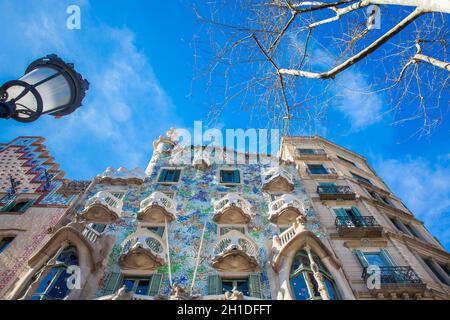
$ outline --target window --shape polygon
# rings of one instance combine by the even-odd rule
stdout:
[[[297,149],[299,155],[318,155],[325,154],[325,151],[323,149],[319,149],[303,148],[299,148],[301,149]]]
[[[318,288],[319,286],[314,276],[308,254],[305,250],[301,250],[297,254],[291,267],[290,282],[293,293],[296,300],[320,300],[321,298]],[[322,263],[320,259],[316,254],[312,253],[312,256],[319,269],[319,271],[323,278],[323,280],[329,296],[331,300],[338,300],[339,296],[333,277]]]
[[[351,173],[354,179],[355,179],[360,182],[368,184],[373,185],[372,181],[357,174],[353,173]]]
[[[423,260],[425,263],[433,273],[439,280],[439,281],[443,283],[443,284],[450,285],[450,284],[444,276],[444,275],[439,272],[441,271],[436,268],[438,268],[437,263],[434,262],[430,259],[423,258]],[[445,271],[444,269],[443,271]]]
[[[341,156],[337,155],[337,158],[349,164],[350,164],[355,167],[359,167],[354,162],[347,159]]]
[[[228,279],[222,279],[222,292],[224,293],[228,292],[232,292],[235,287],[239,292],[241,292],[246,296],[251,296],[249,289],[249,286],[248,279],[232,279],[234,280]]]
[[[33,205],[35,200],[32,200],[29,199],[25,200],[21,200],[15,201],[10,204],[6,206],[1,209],[2,212],[15,213],[25,213],[28,209],[30,207]]]
[[[162,238],[164,234],[165,228],[164,226],[148,226],[150,227],[146,227],[146,229],[154,233]]]
[[[377,266],[384,269],[381,270],[381,279],[382,283],[389,283],[393,281],[393,278],[397,278],[394,272],[394,276],[391,271],[387,267],[392,267],[396,265],[392,258],[387,250],[383,249],[377,252],[363,252],[359,250],[356,250],[356,254],[362,266],[362,267],[366,268],[370,266]]]
[[[408,230],[410,234],[417,238],[422,239],[420,240],[426,241],[426,240],[418,230],[413,226],[409,224],[405,224],[406,229]]]
[[[359,211],[357,207],[353,207],[349,208],[344,208],[334,209],[335,215],[336,213],[337,221],[339,222],[339,226],[352,227],[363,227],[368,226],[366,222]]]
[[[163,169],[160,174],[159,181],[159,182],[164,183],[175,183],[179,181],[181,173],[181,170],[177,169]]]
[[[150,288],[151,282],[151,277],[141,278],[124,277],[123,283],[122,287],[125,287],[127,291],[132,292],[138,295],[142,295],[145,296],[149,295]]]
[[[78,265],[78,257],[76,248],[72,247],[68,247],[60,254],[55,265],[51,270],[40,282],[37,289],[31,299],[34,300],[63,300],[68,296],[71,290],[67,287],[68,279],[72,276],[66,272],[66,271],[69,266],[74,266]]]
[[[308,164],[308,170],[310,174],[328,174],[328,170],[323,166],[325,165],[319,164]]]
[[[397,229],[398,230],[404,233],[407,233],[407,231],[404,226],[403,226],[401,222],[394,218],[389,218],[394,225]]]
[[[239,184],[241,181],[240,174],[239,170],[221,170],[220,173],[220,183],[227,184]]]
[[[0,239],[0,254],[6,250],[11,244],[15,238],[16,237],[5,237]]]
[[[231,226],[219,226],[219,236],[222,236],[233,230],[239,231],[240,232],[244,234],[246,234],[246,229],[245,227]]]
[[[218,275],[210,275],[208,281],[208,295],[222,295],[226,292],[231,292],[235,288],[246,296],[262,299],[261,288],[261,273],[252,273],[246,277],[234,278],[223,278]]]

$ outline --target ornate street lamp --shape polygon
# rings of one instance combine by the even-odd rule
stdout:
[[[57,55],[53,54],[37,60],[30,64],[22,78],[5,83],[0,89],[0,118],[11,118],[20,122],[32,122],[38,119],[42,114],[49,114],[56,117],[61,117],[70,114],[80,107],[85,96],[86,91],[89,89],[89,82],[73,69],[75,65],[63,62]]]

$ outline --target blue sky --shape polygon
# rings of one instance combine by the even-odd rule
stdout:
[[[123,1],[113,0],[109,1],[21,0],[0,0],[2,40],[3,45],[0,54],[0,79],[1,83],[19,77],[31,61],[49,53],[57,53],[67,61],[76,63],[76,68],[92,83],[83,107],[69,117],[57,120],[47,117],[29,125],[22,125],[12,121],[0,121],[3,129],[0,134],[0,140],[6,142],[19,135],[41,135],[47,139],[47,146],[70,179],[89,179],[110,166],[146,167],[152,152],[152,141],[172,127],[192,128],[194,121],[207,118],[209,103],[201,82],[192,84],[194,64],[192,40],[200,28],[189,1],[179,0],[165,2],[128,0],[125,7]],[[352,91],[348,87],[368,81],[375,69],[354,67],[336,81],[336,91],[341,83],[339,98],[333,102],[331,111],[319,130],[304,131],[309,134],[320,133],[331,140],[365,156],[389,186],[446,246],[450,250],[450,124],[448,118],[428,137],[413,136],[415,124],[391,125],[392,119],[381,116],[389,107],[388,99],[383,92],[369,95]],[[223,114],[219,124],[224,128],[248,128],[258,126],[249,116],[229,111]],[[82,12],[82,30],[68,30],[66,26],[66,8],[72,4],[80,5]],[[449,94],[444,92],[444,101],[449,101]]]

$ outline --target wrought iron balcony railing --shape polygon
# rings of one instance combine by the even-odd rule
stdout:
[[[354,218],[346,217],[337,217],[335,221],[335,224],[337,228],[367,228],[380,227],[380,226],[373,216],[362,216],[360,217],[352,217]]]
[[[298,152],[299,155],[302,156],[319,155],[326,155],[327,153],[322,149],[299,149]]]
[[[348,186],[318,186],[317,191],[318,194],[352,194],[354,193],[350,187]]]
[[[391,266],[387,267],[379,267],[380,275],[380,280],[381,284],[422,284],[421,280],[417,274],[411,267],[407,266]],[[373,273],[368,273],[369,267],[365,267],[363,273],[362,277],[366,282]]]
[[[339,199],[348,200],[353,200],[356,198],[356,194],[353,191],[349,186],[318,186],[317,191],[321,200],[335,200]]]

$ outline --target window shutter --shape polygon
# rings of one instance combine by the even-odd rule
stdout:
[[[29,200],[26,205],[22,207],[19,211],[19,213],[25,213],[35,202],[35,200]]]
[[[239,170],[235,170],[234,173],[234,177],[233,182],[236,183],[240,183],[240,174]]]
[[[360,250],[355,250],[355,253],[359,261],[363,267],[368,267],[369,265],[365,257],[363,252]]]
[[[221,295],[222,293],[222,286],[221,279],[219,275],[210,275],[208,281],[208,294],[211,295]]]
[[[158,296],[160,292],[161,287],[163,282],[164,276],[163,274],[153,274],[152,277],[150,285],[149,296]]]
[[[362,216],[358,208],[356,207],[352,207],[352,209],[351,209],[353,213],[357,216],[361,217]]]
[[[389,253],[386,249],[383,249],[380,251],[383,258],[389,266],[395,266],[395,265],[394,261]]]
[[[174,179],[173,183],[174,182],[178,182],[180,178],[181,172],[181,170],[175,170]]]
[[[161,172],[159,180],[159,182],[165,182],[167,177],[168,171],[167,169],[163,169]]]
[[[261,282],[260,277],[261,279],[261,274],[259,273],[253,273],[249,275],[249,287],[251,296],[260,299],[262,299],[261,288]]]
[[[3,212],[9,212],[15,205],[16,204],[14,200],[13,202],[12,202],[9,204],[5,206],[0,210]]]
[[[104,295],[106,296],[114,294],[119,288],[120,283],[121,285],[122,278],[122,274],[120,273],[111,273],[108,280],[107,284],[104,290]]]
[[[346,218],[348,217],[346,211],[345,213],[345,209],[341,208],[339,209],[334,209],[335,212],[337,217],[342,217]]]

